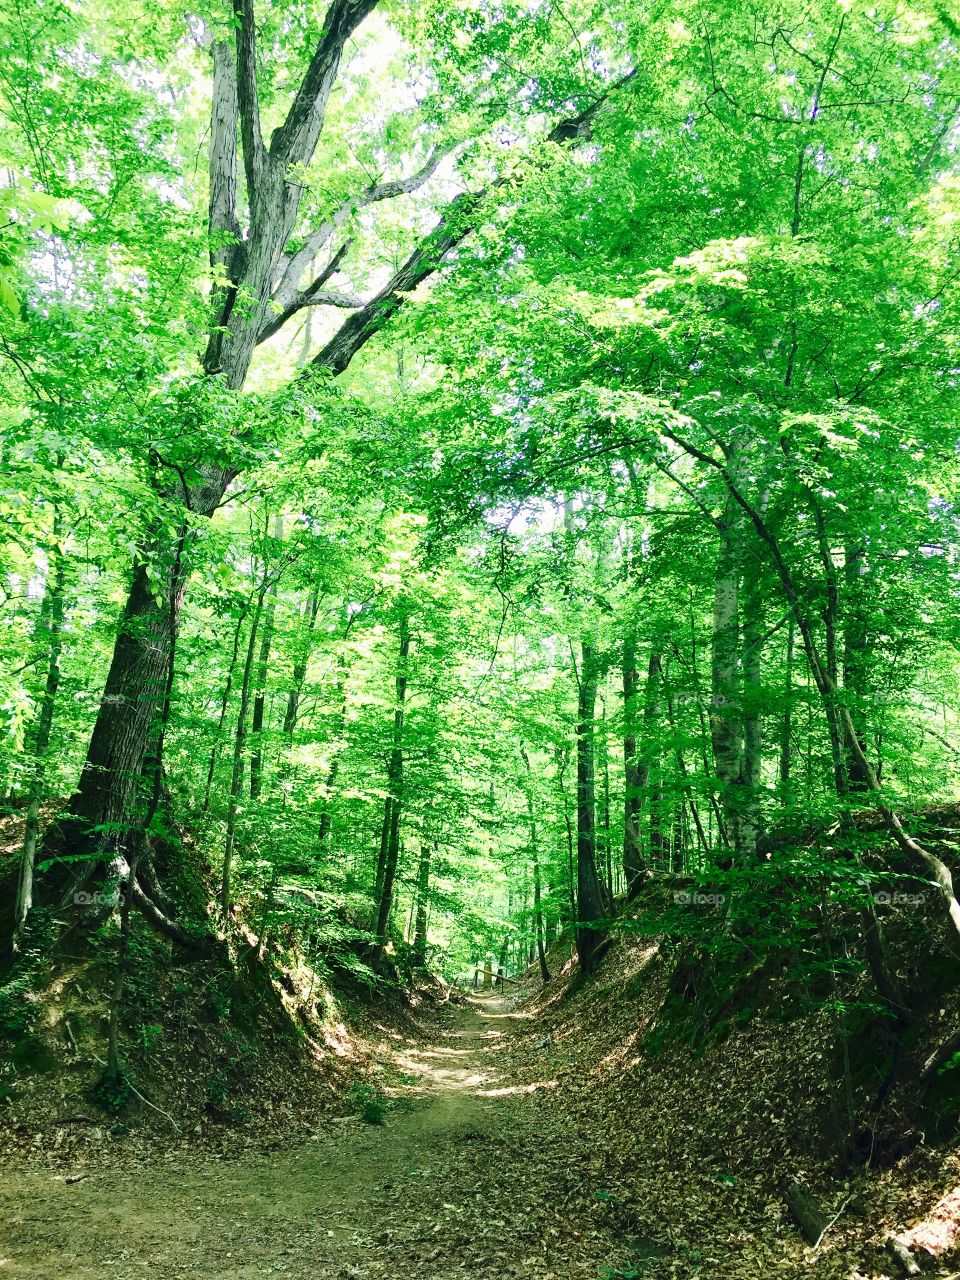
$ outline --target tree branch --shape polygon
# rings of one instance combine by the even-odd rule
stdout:
[[[333,337],[311,362],[311,367],[328,369],[335,375],[344,371],[357,352],[374,336],[401,307],[407,295],[439,268],[446,254],[464,240],[478,225],[477,215],[489,194],[505,184],[508,180],[502,176],[485,189],[475,193],[463,192],[449,203],[438,224],[416,246],[406,261],[375,297],[345,322]],[[632,69],[578,115],[558,121],[544,140],[549,143],[578,145],[589,138],[591,121],[610,96],[635,77]],[[518,182],[515,172],[511,181]]]
[[[211,133],[208,164],[209,178],[208,224],[210,241],[210,264],[220,281],[213,284],[210,297],[210,335],[204,362],[208,371],[219,367],[223,331],[235,298],[235,280],[240,231],[237,215],[237,142],[238,106],[236,62],[233,45],[229,40],[217,40],[212,44],[213,78],[213,94],[211,108]]]
[[[258,345],[277,333],[295,313],[308,306],[328,306],[345,309],[358,309],[364,306],[364,299],[358,295],[322,288],[318,279],[307,290],[299,292],[284,310],[271,316],[261,329],[257,338]]]
[[[344,46],[357,27],[376,6],[378,0],[333,0],[325,16],[320,41],[283,125],[273,133],[269,155],[283,170],[292,164],[309,163],[323,126],[327,102],[337,75]],[[234,0],[235,3],[250,3],[250,0]]]
[[[264,163],[264,152],[261,133],[256,66],[256,39],[253,0],[233,0],[233,10],[236,22],[236,79],[239,108],[240,129],[243,149],[248,199],[251,211],[255,210],[259,192],[260,178]]]
[[[237,178],[237,154],[236,137],[238,117],[238,100],[235,56],[232,45],[227,39],[213,42],[211,51],[213,66],[213,98],[211,112],[211,137],[209,151],[209,229],[215,240],[211,245],[211,265],[228,265],[233,247],[224,241],[217,244],[220,237],[239,238],[239,227],[236,210]]]
[[[335,212],[311,233],[300,250],[284,260],[280,279],[271,301],[285,308],[300,291],[299,284],[302,276],[337,229],[354,213],[373,204],[415,191],[433,175],[443,159],[451,152],[452,148],[434,149],[422,168],[407,177],[371,185],[358,196],[343,202]],[[339,261],[345,249],[338,251],[335,260]]]

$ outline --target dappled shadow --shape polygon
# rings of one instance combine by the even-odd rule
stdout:
[[[469,996],[455,1022],[436,1030],[432,1038],[424,1043],[407,1039],[405,1044],[392,1046],[390,1058],[402,1081],[388,1087],[386,1091],[393,1098],[411,1097],[423,1100],[445,1094],[450,1104],[458,1096],[466,1103],[469,1098],[489,1100],[510,1096],[521,1096],[554,1086],[555,1082],[542,1082],[532,1087],[503,1084],[504,1062],[500,1059],[510,1030],[530,1017],[529,1013],[514,1011],[508,997],[492,996]]]

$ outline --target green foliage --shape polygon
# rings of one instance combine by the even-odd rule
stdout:
[[[11,978],[0,987],[0,1036],[17,1039],[29,1030],[36,1010],[32,997],[33,974],[26,972]]]
[[[315,1000],[324,980],[390,1000],[397,986],[416,984],[425,966],[468,983],[488,955],[512,976],[535,959],[538,944],[627,928],[712,965],[722,993],[674,994],[680,1013],[693,1011],[694,1037],[721,1034],[751,1016],[772,983],[783,995],[783,1015],[826,1009],[846,1025],[874,1015],[857,920],[871,900],[904,951],[929,926],[934,891],[861,821],[882,786],[885,802],[913,814],[960,791],[956,30],[935,5],[890,14],[822,1],[706,12],[689,2],[389,6],[353,35],[316,152],[290,166],[288,243],[272,297],[233,287],[256,256],[262,221],[244,226],[254,198],[209,222],[210,52],[221,28],[163,4],[148,25],[124,8],[46,6],[0,19],[0,769],[6,794],[45,805],[100,776],[82,768],[95,726],[129,729],[114,696],[129,674],[112,666],[137,649],[149,685],[120,700],[152,709],[150,744],[163,726],[162,794],[114,778],[94,855],[71,845],[37,879],[80,870],[145,836],[144,890],[176,928],[201,935],[230,864],[227,937],[267,957],[288,989]],[[320,35],[320,10],[257,5],[258,87],[266,137],[280,122]],[[123,1010],[147,1049],[163,1023],[165,946],[134,925]],[[337,340],[364,335],[349,366],[314,359],[418,245],[426,259]],[[231,979],[209,981],[203,1003],[225,1034],[256,1015]],[[652,885],[635,912],[621,912],[629,832]],[[463,234],[441,255],[422,239],[447,193],[471,193],[440,223]],[[169,700],[154,668],[182,593]],[[939,950],[911,978],[948,993],[956,974]],[[911,916],[875,896],[887,892],[931,898]],[[94,942],[105,959],[117,945],[115,921]],[[397,178],[443,166],[410,193]],[[949,860],[956,829],[929,832]]]
[[[384,1098],[374,1086],[366,1082],[358,1081],[350,1089],[347,1096],[348,1103],[355,1112],[365,1123],[376,1126],[384,1125],[386,1116],[386,1103]]]
[[[134,1096],[134,1086],[128,1068],[122,1066],[113,1074],[105,1071],[91,1088],[90,1097],[92,1102],[114,1117],[121,1116]]]

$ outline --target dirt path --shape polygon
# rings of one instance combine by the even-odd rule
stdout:
[[[50,1171],[31,1169],[7,1175],[0,1189],[0,1275],[33,1280],[196,1280],[204,1276],[227,1280],[384,1277],[388,1280],[502,1280],[593,1280],[622,1253],[614,1239],[594,1221],[577,1229],[563,1210],[565,1186],[557,1184],[557,1172],[577,1167],[577,1136],[565,1131],[550,1109],[551,1081],[518,1082],[510,1075],[505,1047],[518,1017],[502,999],[477,998],[449,1014],[423,1042],[395,1037],[386,1054],[389,1106],[386,1124],[377,1127],[352,1119],[335,1123],[313,1141],[273,1153],[240,1151],[236,1160],[170,1153],[134,1167],[90,1165],[90,1175],[72,1186]]]

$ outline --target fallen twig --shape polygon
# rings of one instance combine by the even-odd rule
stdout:
[[[169,1113],[157,1105],[153,1103],[138,1090],[127,1077],[126,1082],[132,1093],[146,1105],[166,1118],[169,1122],[176,1132],[180,1133],[180,1128]],[[106,1067],[107,1064],[95,1054],[91,1054],[100,1065]]]

